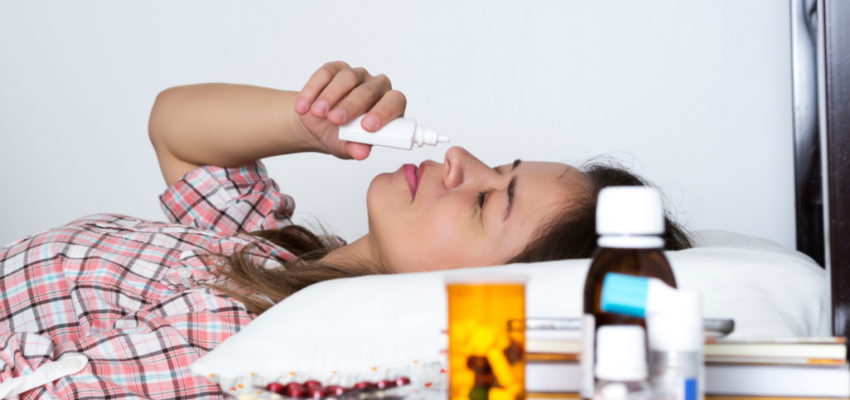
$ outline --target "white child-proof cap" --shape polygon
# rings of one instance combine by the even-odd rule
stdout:
[[[659,235],[665,232],[663,204],[660,194],[656,189],[642,186],[614,186],[602,189],[599,194],[596,213],[596,225],[597,233],[601,235]]]
[[[648,375],[646,360],[646,350],[645,333],[642,327],[634,325],[619,325],[617,326],[601,326],[597,332],[597,356],[595,374],[598,379],[613,381],[636,381],[645,380]]]

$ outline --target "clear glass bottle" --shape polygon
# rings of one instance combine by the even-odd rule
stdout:
[[[598,380],[593,400],[653,400],[652,388],[647,380],[648,373],[646,359],[645,334],[642,327],[630,325],[604,326],[599,329],[597,335],[597,361],[595,371],[595,375]]]
[[[679,351],[668,351],[650,350],[650,381],[654,389],[656,400],[702,400],[704,396],[704,389],[701,384],[705,379],[701,378],[704,374],[702,353],[698,351],[685,352]]]
[[[650,381],[655,389],[657,400],[703,400],[705,387],[704,357],[704,336],[700,294],[696,292],[676,291],[675,299],[656,312],[647,313],[646,318],[648,328],[649,340]]]
[[[671,286],[676,287],[675,277],[668,261],[663,253],[664,241],[661,237],[665,230],[663,206],[659,192],[653,188],[640,186],[607,187],[601,191],[598,198],[596,220],[599,245],[585,280],[583,302],[581,367],[582,371],[581,393],[582,399],[594,398],[595,382],[593,371],[596,360],[594,352],[597,332],[600,327],[614,325],[636,325],[646,328],[643,318],[603,312],[600,303],[603,282],[606,274],[610,272],[657,278]]]

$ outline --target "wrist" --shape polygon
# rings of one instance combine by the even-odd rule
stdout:
[[[291,152],[313,152],[328,153],[328,152],[323,143],[305,127],[299,114],[295,111],[294,107],[289,107],[289,135],[299,143],[293,145],[298,148]]]
[[[286,112],[281,113],[285,121],[280,125],[280,130],[277,135],[278,141],[279,154],[288,154],[304,152],[315,152],[328,153],[323,143],[305,127],[302,121],[302,117],[295,110],[295,105],[299,92],[286,91],[285,96],[286,100],[282,102],[278,106]]]

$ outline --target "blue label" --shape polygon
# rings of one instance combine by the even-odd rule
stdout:
[[[684,381],[684,400],[698,400],[697,387],[697,378],[686,378]]]
[[[649,287],[649,279],[644,277],[634,276],[616,273],[607,273],[603,281],[603,285],[600,302],[601,311],[628,315],[644,319]]]

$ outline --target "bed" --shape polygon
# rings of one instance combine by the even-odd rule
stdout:
[[[771,313],[770,307],[791,309],[805,302],[809,304],[791,314],[776,312],[774,322],[764,319],[755,324],[744,315],[738,334],[785,336],[824,335],[847,336],[850,331],[850,175],[850,59],[845,52],[850,46],[850,3],[834,0],[792,0],[794,76],[797,247],[807,258],[798,253],[779,255],[782,251],[753,239],[706,232],[708,247],[716,246],[725,249],[716,254],[706,254],[717,265],[719,258],[735,252],[764,252],[757,256],[750,253],[737,255],[755,264],[765,263],[759,273],[768,281],[780,275],[802,273],[798,285],[821,292],[806,292],[807,302],[791,295],[773,294],[771,304],[762,304],[762,312]],[[226,343],[217,349],[219,360],[203,359],[193,366],[193,371],[209,376],[227,390],[237,393],[239,379],[261,386],[270,379],[284,381],[318,379],[328,383],[346,384],[359,379],[379,379],[401,374],[413,377],[420,385],[445,385],[440,378],[445,366],[436,356],[429,358],[413,350],[417,343],[424,343],[432,354],[443,345],[434,333],[434,322],[445,316],[430,311],[446,309],[438,300],[429,307],[394,308],[386,312],[396,315],[395,319],[380,318],[380,308],[387,306],[388,299],[377,296],[357,300],[372,309],[360,316],[367,324],[358,324],[358,318],[339,318],[337,326],[315,319],[304,307],[322,302],[321,297],[311,296],[309,288],[303,296],[294,295],[291,303],[301,303],[290,309],[290,316],[323,326],[325,330],[344,329],[360,339],[353,341],[324,339],[324,346],[276,346],[270,341],[264,352],[290,356],[298,362],[263,362],[261,353],[249,351],[250,345]],[[567,285],[568,280],[557,280],[566,273],[579,280],[582,269],[544,264],[532,267],[561,269],[538,282]],[[544,306],[546,302],[532,289],[529,295],[529,313],[547,313],[554,317],[560,311]],[[417,284],[400,289],[410,296],[432,296],[441,279],[423,277],[423,286],[431,285],[430,295]],[[687,284],[708,278],[686,267],[677,272]],[[793,262],[795,256],[807,265],[792,272],[769,266]],[[297,330],[280,330],[281,338],[311,342],[317,337],[298,337]],[[673,264],[699,264],[694,260],[685,260],[689,255],[671,255]],[[769,291],[773,284],[768,284],[749,291]],[[746,292],[729,289],[728,293],[739,295]],[[398,332],[394,335],[380,336],[379,332]],[[715,309],[707,313],[719,312],[715,305],[723,300],[714,299]],[[325,310],[333,310],[334,304],[324,304]],[[344,292],[351,289],[340,286],[334,289]],[[371,340],[368,335],[378,335],[379,341]],[[796,288],[783,286],[788,294]],[[822,35],[819,41],[812,40],[815,34]],[[409,326],[408,330],[397,330],[398,326]],[[821,48],[816,50],[814,43],[822,43]],[[806,55],[808,46],[808,61],[800,59]],[[257,359],[242,363],[246,357]],[[247,372],[251,368],[264,372]],[[774,285],[785,285],[778,279]],[[727,318],[732,315],[710,315]],[[727,307],[726,313],[737,312]],[[226,366],[221,360],[230,360]]]

